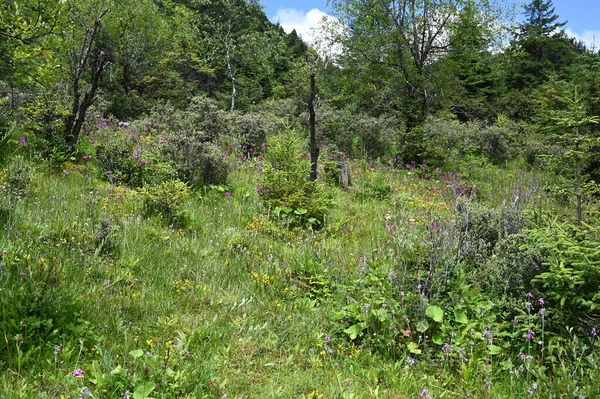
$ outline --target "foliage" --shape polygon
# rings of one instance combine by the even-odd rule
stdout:
[[[159,145],[160,157],[162,160],[172,167],[180,180],[196,188],[206,185],[215,184],[225,184],[230,169],[230,165],[217,145],[206,140],[210,140],[201,132],[187,133],[184,131],[176,131],[167,133],[163,138],[164,142]]]
[[[539,248],[546,259],[543,270],[534,280],[548,299],[550,306],[555,309],[553,320],[559,325],[577,327],[581,332],[585,332],[596,326],[599,317],[598,308],[598,281],[600,277],[598,266],[599,231],[597,225],[578,228],[567,222],[553,221],[546,226],[541,226],[532,230],[529,235],[530,239],[526,246]]]
[[[157,213],[165,216],[167,219],[172,218],[180,211],[180,206],[190,198],[190,191],[188,186],[183,182],[176,180],[169,180],[156,185],[149,185],[141,189],[140,193],[144,201],[146,209],[149,213]]]
[[[282,134],[271,138],[267,142],[267,152],[265,152],[262,178],[258,189],[259,195],[269,213],[278,218],[289,225],[307,224],[323,226],[325,216],[330,204],[324,192],[324,187],[317,182],[312,182],[308,180],[310,169],[310,162],[302,150],[302,146],[298,137],[294,131],[289,130]]]

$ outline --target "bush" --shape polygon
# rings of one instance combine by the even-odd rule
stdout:
[[[230,170],[230,166],[223,154],[216,145],[205,141],[203,135],[190,134],[176,131],[168,134],[165,138],[166,142],[162,143],[160,148],[162,160],[172,166],[180,180],[188,184],[193,187],[200,187],[207,184],[212,184],[217,185],[226,183],[228,174]]]
[[[161,181],[173,175],[173,171],[166,165],[160,163],[152,143],[141,139],[135,132],[121,128],[116,129],[109,129],[100,136],[92,136],[96,139],[95,150],[96,161],[110,182],[116,184],[124,184],[134,187],[141,187],[148,182],[156,182]]]
[[[261,151],[262,147],[267,141],[267,137],[272,135],[285,129],[285,120],[273,114],[266,112],[257,112],[241,113],[235,112],[228,114],[227,120],[227,131],[239,144],[242,153],[246,155],[256,155]]]
[[[308,180],[311,164],[304,152],[299,138],[291,130],[283,134],[269,139],[268,144],[268,149],[265,155],[262,180],[257,191],[267,210],[272,214],[283,219],[290,225],[313,224],[322,224],[325,215],[330,206],[330,202],[325,195],[323,186],[316,182],[312,182]]]
[[[347,109],[336,110],[324,106],[317,111],[317,133],[320,141],[329,146],[334,145],[341,151],[354,157],[365,156],[373,159],[392,152],[397,147],[398,133],[403,131],[404,127],[397,119],[391,116],[383,116],[376,118]],[[308,114],[302,114],[303,125],[308,126]]]
[[[225,127],[224,114],[217,106],[215,101],[208,98],[200,97],[194,97],[191,101],[187,109],[181,110],[177,109],[169,103],[154,107],[151,112],[149,117],[155,128],[192,133],[196,136],[212,137],[222,131]]]
[[[147,212],[151,214],[156,213],[165,217],[171,222],[176,218],[181,216],[180,210],[180,206],[190,198],[190,191],[188,186],[183,182],[176,180],[169,180],[156,185],[150,185],[139,190],[144,200],[144,205]]]

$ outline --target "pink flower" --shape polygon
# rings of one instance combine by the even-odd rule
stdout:
[[[83,376],[84,373],[83,370],[79,369],[76,369],[72,374],[73,377],[79,377]]]
[[[26,141],[24,137],[20,137],[19,141],[21,145],[25,146],[26,145]]]
[[[231,198],[231,194],[228,190],[225,194],[227,200],[229,200]]]

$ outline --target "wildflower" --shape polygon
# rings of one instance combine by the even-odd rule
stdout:
[[[55,345],[54,350],[54,356],[56,356],[60,353],[61,349],[61,346],[59,345]]]
[[[79,369],[76,369],[72,374],[73,377],[79,377],[83,376],[84,373],[83,370]]]
[[[66,170],[64,170],[63,169],[62,174],[64,177],[69,176],[70,173]]]
[[[326,336],[325,339],[326,342],[330,343],[331,342],[331,338],[328,336]]]
[[[419,399],[432,399],[432,396],[429,395],[429,389],[424,387],[419,395]]]
[[[520,352],[518,356],[521,360],[525,360],[526,359],[526,355],[522,352]]]
[[[227,200],[229,200],[231,198],[231,194],[228,190],[225,194]]]
[[[106,280],[103,282],[103,286],[105,287],[108,287],[110,284],[110,280]]]
[[[415,359],[411,358],[412,357],[407,357],[406,361],[408,366],[411,367],[413,367],[416,363]]]
[[[538,302],[539,302],[540,306],[544,306],[545,302],[543,298],[540,298]]]
[[[546,310],[545,308],[541,308],[538,313],[538,316],[543,319],[544,317],[545,319],[545,310]]]
[[[531,329],[529,329],[527,333],[523,335],[523,337],[530,341],[533,341],[535,338],[535,332]]]
[[[593,339],[597,339],[598,335],[596,328],[594,326],[591,331],[591,335]]]
[[[117,124],[121,127],[124,127],[129,126],[129,123],[124,121],[121,121]]]
[[[89,397],[93,398],[93,396],[89,388],[84,386],[80,390],[80,394],[81,392],[82,397]]]
[[[534,298],[534,295],[530,292],[529,291],[526,295],[527,298],[532,299]]]
[[[89,160],[89,154],[88,156],[87,154],[83,156],[83,159],[87,160],[88,158]]]
[[[123,399],[129,399],[131,394],[132,393],[128,390],[126,391],[125,392],[123,396]]]
[[[20,137],[19,141],[22,146],[25,146],[26,144],[26,139],[24,137]]]
[[[530,389],[527,390],[527,391],[530,396],[534,395],[538,388],[538,385],[535,383],[533,383]]]
[[[141,159],[139,163],[141,163],[139,164],[143,166],[146,162],[143,158],[142,161]]]
[[[441,349],[444,354],[448,354],[448,353],[452,352],[452,345],[445,343]]]

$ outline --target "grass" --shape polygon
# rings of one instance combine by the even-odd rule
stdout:
[[[2,262],[21,271],[23,281],[49,281],[49,291],[36,291],[38,296],[22,294],[23,301],[3,313],[5,354],[0,380],[5,398],[79,398],[85,385],[96,398],[134,397],[180,398],[418,398],[425,386],[434,398],[484,397],[489,398],[524,397],[531,378],[511,375],[507,363],[501,364],[488,355],[471,359],[468,367],[452,366],[434,349],[410,352],[402,339],[387,341],[387,349],[376,348],[382,341],[374,335],[350,340],[338,312],[356,299],[355,285],[369,287],[379,266],[399,274],[415,261],[403,253],[420,253],[432,224],[456,220],[456,198],[441,190],[444,184],[433,177],[358,163],[353,163],[354,186],[348,191],[333,187],[326,188],[335,204],[321,229],[288,229],[269,218],[255,191],[259,178],[252,164],[240,167],[229,176],[230,199],[220,190],[206,188],[183,205],[186,223],[172,225],[159,215],[145,213],[140,193],[125,187],[113,187],[98,178],[91,165],[65,165],[66,173],[52,172],[43,165],[34,166],[27,175],[26,194],[22,200],[5,200],[8,218],[0,234]],[[536,188],[539,175],[489,167],[484,171],[473,171],[469,178],[484,188],[479,195],[491,205],[514,200],[516,191]],[[54,316],[36,313],[40,296]],[[5,176],[15,173],[15,162],[2,170]],[[15,322],[16,336],[7,334],[8,324]],[[409,355],[418,359],[414,368],[406,364]],[[50,320],[49,328],[32,326]],[[66,313],[67,320],[51,318]],[[72,376],[80,368],[83,376]]]

